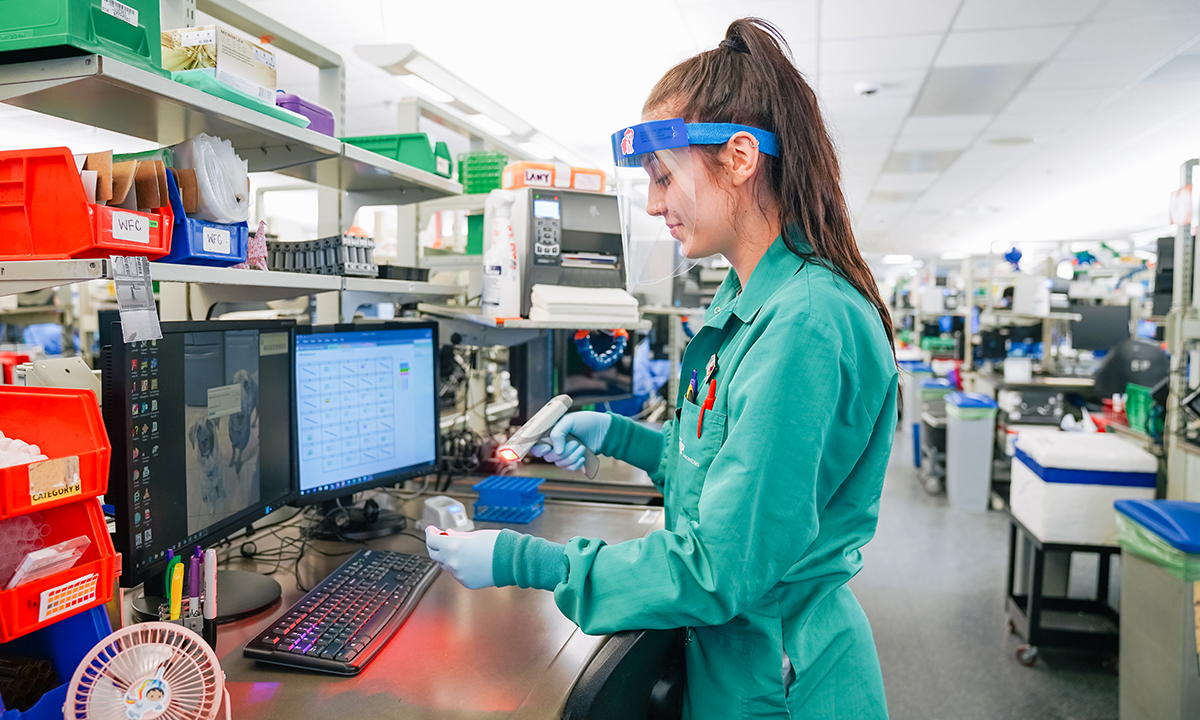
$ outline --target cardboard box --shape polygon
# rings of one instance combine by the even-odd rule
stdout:
[[[274,105],[277,86],[276,61],[274,53],[253,42],[243,38],[220,25],[201,26],[161,32],[163,68],[170,71],[205,70],[219,81]]]

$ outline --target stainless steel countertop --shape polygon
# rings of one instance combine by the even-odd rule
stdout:
[[[550,592],[513,588],[467,591],[445,572],[436,580],[401,629],[360,675],[350,678],[313,673],[253,662],[242,657],[242,646],[301,597],[289,566],[274,575],[283,588],[282,603],[268,613],[220,627],[217,651],[227,678],[234,716],[246,720],[260,718],[341,720],[345,718],[425,718],[442,720],[474,718],[558,719],[573,684],[605,639],[584,634],[558,611]],[[529,524],[511,528],[561,542],[580,534],[614,543],[642,536],[662,526],[661,509],[588,503],[547,501],[544,514]],[[346,557],[325,557],[309,551],[300,563],[300,578],[310,587],[335,569]],[[367,543],[370,548],[425,554],[424,542],[406,534]],[[354,546],[320,542],[312,545],[327,552],[345,552]],[[420,518],[420,500],[407,502],[404,514]],[[480,523],[479,528],[503,526]]]

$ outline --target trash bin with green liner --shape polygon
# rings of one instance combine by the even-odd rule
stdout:
[[[1121,500],[1115,502],[1118,539],[1121,549],[1121,600],[1119,720],[1180,720],[1200,718],[1200,656],[1197,649],[1200,632],[1200,503],[1177,501]]]
[[[990,495],[991,475],[997,405],[991,397],[979,393],[953,392],[945,396],[947,419],[946,458],[946,490],[952,509],[972,512],[986,512]]]

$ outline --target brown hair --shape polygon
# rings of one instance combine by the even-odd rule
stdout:
[[[821,264],[843,278],[876,307],[894,353],[894,335],[889,309],[882,300],[870,268],[857,247],[840,184],[840,169],[836,152],[824,124],[816,95],[792,62],[786,41],[772,24],[756,17],[736,20],[728,27],[725,39],[716,49],[698,54],[670,69],[653,89],[644,106],[645,112],[668,105],[687,121],[744,124],[775,133],[779,150],[779,157],[764,155],[767,191],[772,194],[786,246],[799,257]],[[791,227],[801,227],[813,249],[798,246]],[[711,166],[722,146],[701,146],[707,164]]]

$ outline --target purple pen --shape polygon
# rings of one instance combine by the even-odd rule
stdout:
[[[189,617],[199,617],[201,613],[200,602],[201,570],[201,556],[195,556],[190,560],[189,585]]]

